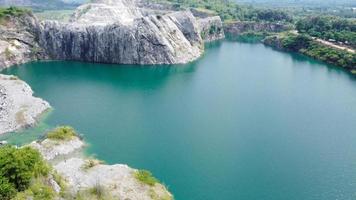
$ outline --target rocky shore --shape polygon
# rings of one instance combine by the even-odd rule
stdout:
[[[14,76],[0,75],[0,134],[14,131],[31,126],[35,124],[38,117],[43,113],[50,108],[50,105],[45,101],[39,98],[33,97],[33,92],[28,84],[18,79],[18,78]]]
[[[59,175],[63,178],[69,193],[76,194],[81,191],[85,191],[91,188],[95,188],[99,185],[105,189],[114,199],[124,199],[157,200],[170,200],[174,198],[169,192],[164,185],[157,183],[150,185],[140,182],[135,175],[138,171],[138,170],[130,168],[129,166],[120,164],[112,165],[107,165],[92,158],[87,157],[81,152],[85,146],[85,143],[77,137],[73,137],[69,140],[60,140],[46,139],[42,141],[37,141],[30,144],[31,147],[38,150],[43,156],[53,167]]]

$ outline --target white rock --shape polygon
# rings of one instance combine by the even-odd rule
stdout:
[[[0,86],[1,90],[0,95],[0,134],[15,131],[29,126],[33,126],[36,122],[37,118],[43,113],[50,108],[49,103],[39,98],[33,97],[33,92],[29,85],[14,76],[0,75]]]

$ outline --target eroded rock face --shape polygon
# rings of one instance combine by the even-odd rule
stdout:
[[[8,17],[4,22],[0,24],[0,70],[16,64],[21,64],[29,61],[38,59],[42,59],[46,57],[44,53],[37,43],[36,38],[39,28],[39,24],[36,18],[32,14],[28,13],[20,17]]]
[[[236,22],[228,23],[224,25],[224,30],[226,34],[233,35],[239,35],[246,32],[280,32],[289,30],[293,27],[291,27],[287,25],[276,23],[267,23],[261,22],[263,23],[255,22],[246,22],[238,21]]]
[[[201,34],[202,37],[205,42],[209,42],[222,39],[225,37],[222,21],[220,17],[218,16],[213,16],[211,17],[207,17],[198,19],[199,27]]]
[[[98,3],[87,4],[80,7],[73,16],[70,23],[61,23],[50,21],[46,21],[42,23],[39,39],[40,44],[53,59],[66,60],[72,60],[107,63],[134,64],[163,64],[186,63],[196,59],[202,54],[203,48],[203,42],[200,36],[198,24],[194,16],[188,11],[175,12],[162,15],[153,15],[143,16],[139,8],[134,5],[134,2],[130,2],[125,0],[111,1],[108,0]]]
[[[33,97],[33,92],[29,86],[24,82],[18,79],[14,76],[0,75],[0,134],[15,131],[19,129],[34,125],[36,123],[36,119],[45,111],[50,108],[50,105],[42,99]]]
[[[71,193],[73,194],[93,188],[99,185],[105,189],[114,199],[151,200],[161,199],[170,200],[174,198],[163,185],[159,183],[152,185],[148,185],[137,180],[135,176],[137,170],[122,164],[108,165],[97,162],[92,159],[88,158],[82,153],[77,153],[78,150],[82,150],[85,145],[85,143],[77,137],[74,137],[70,140],[58,140],[46,139],[42,141],[37,141],[30,144],[30,146],[38,150],[46,160],[50,162],[55,170],[63,177]],[[93,161],[91,165],[87,165],[89,161]]]

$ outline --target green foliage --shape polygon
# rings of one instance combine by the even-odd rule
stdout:
[[[320,38],[327,40],[334,40],[340,42],[346,43],[355,48],[356,48],[356,19],[348,19],[332,16],[311,16],[302,19],[297,22],[296,25],[297,30],[301,33],[306,33],[312,36]]]
[[[34,198],[34,199],[39,200],[50,200],[54,198],[55,194],[52,188],[47,185],[45,185],[41,182],[34,183],[36,184],[31,185],[30,190],[32,191]]]
[[[8,200],[12,198],[16,193],[17,192],[14,185],[10,183],[9,183],[8,179],[4,177],[0,177],[0,199],[4,200]]]
[[[44,10],[46,11],[36,12],[35,14],[39,19],[44,20],[55,20],[63,22],[68,22],[71,16],[74,12],[74,10]]]
[[[16,16],[14,17],[22,16],[22,15],[30,13],[30,10],[22,8],[15,7],[11,6],[13,7],[5,8],[0,7],[0,19],[1,19],[8,16]]]
[[[110,193],[107,188],[106,188],[102,185],[100,183],[96,183],[93,187],[83,190],[77,192],[74,197],[72,196],[68,196],[70,197],[65,199],[87,200],[111,200],[115,199]]]
[[[183,7],[183,8],[187,7],[196,8],[202,10],[210,10],[215,12],[224,20],[233,20],[252,21],[250,20],[257,21],[261,21],[278,22],[276,21],[291,22],[293,18],[287,13],[281,10],[273,9],[262,9],[254,8],[250,6],[243,6],[239,5],[232,1],[228,0],[214,0],[210,1],[206,0],[154,0],[160,2],[169,2],[178,7]]]
[[[0,184],[1,196],[14,196],[13,190],[11,186],[18,191],[24,191],[29,187],[31,180],[35,177],[43,175],[47,175],[49,172],[49,168],[42,158],[39,152],[29,147],[20,148],[18,149],[14,147],[9,146],[0,147],[0,177],[2,177]]]
[[[69,140],[73,138],[73,137],[77,135],[77,134],[73,128],[68,126],[61,126],[63,127],[58,127],[55,129],[51,131],[47,134],[47,138],[49,139],[56,140]]]
[[[28,189],[22,192],[17,193],[13,200],[25,200],[29,199],[40,200],[54,200],[56,195],[53,189],[49,186],[47,185],[47,181],[45,178],[41,177],[42,178],[38,178],[31,181],[31,184]]]
[[[282,43],[283,47],[289,50],[295,51],[299,51],[301,49],[307,48],[310,44],[312,41],[312,39],[306,35],[302,35],[304,34],[300,35],[296,35],[298,36],[290,35],[282,40]]]
[[[140,170],[136,171],[134,175],[135,175],[135,178],[141,182],[146,184],[150,186],[154,186],[154,185],[159,182],[158,181],[157,179],[153,177],[152,173],[146,170]]]
[[[282,47],[288,50],[298,52],[330,64],[336,65],[341,67],[355,70],[356,66],[356,54],[348,52],[349,51],[341,50],[337,49],[323,45],[315,41],[311,37],[302,34],[298,35],[288,34],[281,39]]]
[[[99,183],[96,183],[95,186],[89,189],[90,194],[91,194],[95,196],[99,199],[102,199],[106,194],[105,188]]]

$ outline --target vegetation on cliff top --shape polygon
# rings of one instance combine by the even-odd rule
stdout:
[[[135,172],[135,175],[134,173],[136,179],[141,182],[150,186],[154,186],[154,185],[159,182],[158,181],[157,179],[153,177],[152,173],[146,170],[139,170]]]
[[[74,137],[78,135],[77,134],[73,128],[68,126],[60,126],[62,127],[58,127],[51,131],[47,133],[47,137],[48,139],[57,140],[70,140]]]
[[[255,8],[251,6],[243,6],[231,1],[221,0],[210,1],[202,0],[154,0],[160,2],[168,2],[174,4],[175,7],[186,7],[197,8],[201,10],[208,10],[216,12],[223,20],[229,20],[253,21],[286,22],[292,22],[292,17],[287,13],[281,10],[273,9],[269,9]]]
[[[344,43],[344,44],[352,46],[354,48],[356,48],[356,19],[349,19],[332,16],[310,16],[305,18],[300,19],[296,24],[296,29],[301,33],[305,33],[315,37],[321,38],[321,39]]]
[[[291,51],[298,52],[316,59],[351,70],[355,70],[356,66],[356,54],[347,51],[334,48],[321,44],[313,39],[309,36],[305,34],[285,34],[278,37],[274,36],[265,39],[265,43],[270,45],[275,46]]]
[[[23,16],[21,15],[27,14],[31,12],[29,9],[14,7],[13,6],[11,7],[6,8],[0,7],[0,19],[2,19],[6,17],[13,16],[17,17],[19,16]]]

